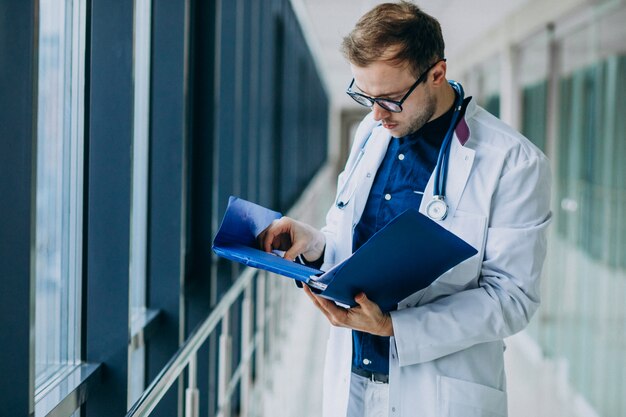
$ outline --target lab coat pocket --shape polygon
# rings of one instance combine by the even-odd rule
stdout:
[[[505,417],[507,414],[507,400],[505,392],[489,387],[475,383],[442,376],[438,376],[438,416],[445,417]]]
[[[456,210],[449,227],[450,231],[452,232],[481,252],[485,240],[487,219],[486,216],[460,210]]]
[[[449,290],[443,292],[454,292],[468,287],[473,281],[476,282],[480,273],[484,251],[484,245],[486,236],[487,222],[487,218],[481,215],[457,210],[454,215],[449,224],[449,230],[456,235],[475,248],[478,253],[461,263],[444,274],[435,281],[436,286],[440,286],[440,291],[450,286]]]

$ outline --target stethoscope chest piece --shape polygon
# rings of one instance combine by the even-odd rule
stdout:
[[[426,207],[426,213],[429,218],[436,221],[441,221],[445,219],[448,213],[448,206],[445,200],[445,188],[447,172],[447,168],[450,144],[454,134],[454,130],[459,119],[463,105],[464,93],[462,86],[458,83],[454,81],[448,81],[456,92],[455,96],[454,109],[451,122],[440,148],[435,169],[434,178],[433,197]],[[347,206],[354,195],[356,187],[346,196],[347,187],[351,180],[365,152],[366,146],[372,134],[370,131],[370,135],[366,138],[352,167],[348,173],[343,185],[338,191],[335,203],[337,208],[343,210]]]
[[[448,211],[448,207],[444,200],[444,197],[440,195],[435,195],[431,201],[427,205],[426,210],[427,216],[433,220],[440,221],[445,219]]]

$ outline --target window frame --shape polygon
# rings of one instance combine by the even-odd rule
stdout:
[[[55,82],[54,78],[42,79],[44,60],[38,58],[37,133],[38,149],[36,158],[35,201],[36,206],[35,235],[36,242],[35,263],[35,346],[38,346],[37,339],[46,341],[42,352],[54,352],[51,364],[46,362],[50,357],[39,357],[36,349],[35,354],[34,396],[36,404],[80,365],[81,314],[83,211],[84,105],[86,15],[86,0],[60,0],[63,4],[63,20],[59,28],[64,33],[58,50],[61,72],[56,80],[62,84],[56,87],[60,92],[60,114],[52,114],[63,121],[59,129],[50,131],[63,143],[55,145],[63,150],[53,163],[59,163],[60,169],[56,168],[58,177],[52,177],[58,187],[51,189],[56,195],[59,212],[49,217],[50,212],[41,211],[42,204],[51,207],[38,199],[46,194],[41,179],[50,180],[42,170],[50,159],[51,154],[45,151],[56,151],[40,145],[52,139],[44,134],[44,124],[49,118],[44,111],[48,97],[42,95],[48,88],[40,88],[45,80]],[[43,304],[47,309],[38,313],[36,308],[42,306],[39,292],[49,292],[41,275],[59,273],[60,286],[53,296],[52,307],[47,302]],[[48,227],[38,221],[50,219],[58,230],[57,245],[49,241]],[[38,24],[39,33],[37,57],[49,52],[44,49],[42,23],[39,19]],[[42,254],[50,252],[59,260],[57,267],[38,259]],[[45,5],[39,2],[39,16],[45,13]],[[43,362],[41,370],[37,368],[38,361]],[[51,68],[53,77],[55,68]]]

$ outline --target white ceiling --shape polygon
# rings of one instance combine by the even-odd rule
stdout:
[[[339,51],[341,40],[352,28],[359,17],[381,1],[367,0],[300,0],[303,5],[302,11],[305,15],[305,27],[308,27],[319,54],[321,63],[320,67],[331,91],[331,98],[335,106],[341,107],[350,106],[354,104],[344,93],[351,76],[348,65]],[[470,46],[472,42],[485,33],[502,19],[531,0],[424,0],[414,2],[428,13],[437,18],[440,22],[446,44],[446,55],[450,67],[454,66],[454,55]]]

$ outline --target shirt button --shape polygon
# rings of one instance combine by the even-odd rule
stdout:
[[[385,194],[384,198],[388,201],[391,200],[391,195],[389,194]]]
[[[398,159],[401,161],[405,159],[404,153],[403,155],[402,153],[398,155]]]
[[[363,359],[363,364],[367,365],[371,364],[371,361],[370,360],[366,358],[367,359]]]

